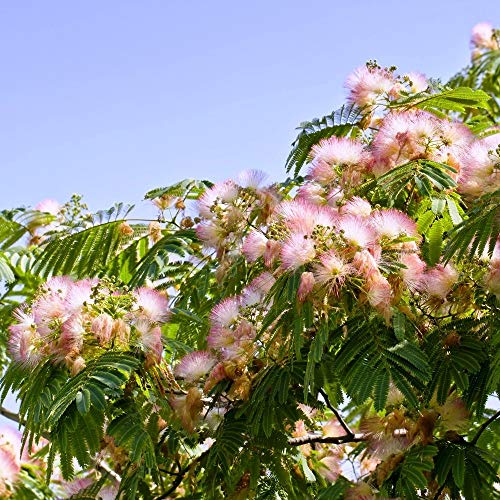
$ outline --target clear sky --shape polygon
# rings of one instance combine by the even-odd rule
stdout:
[[[0,0],[0,208],[34,204],[46,196],[65,202],[73,192],[82,193],[92,209],[107,208],[115,201],[138,202],[147,190],[188,177],[223,179],[249,168],[263,169],[279,179],[298,122],[339,108],[344,98],[343,82],[349,71],[375,57],[382,65],[396,65],[403,71],[416,70],[445,79],[469,62],[469,32],[475,23],[486,20],[500,26],[500,0],[458,0],[406,2],[384,0],[314,1],[220,1],[158,0],[16,1]]]

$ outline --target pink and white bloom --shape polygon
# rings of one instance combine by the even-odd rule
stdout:
[[[372,212],[372,208],[369,202],[360,197],[354,196],[356,197],[351,198],[347,203],[340,208],[340,213],[343,215],[352,215],[362,217],[369,217]]]
[[[297,293],[298,300],[301,302],[304,302],[312,291],[314,287],[315,283],[315,278],[313,272],[303,272],[301,275],[299,287]]]
[[[343,258],[339,256],[335,250],[331,250],[319,257],[320,262],[314,265],[314,277],[319,284],[328,286],[328,288],[336,293],[343,285],[347,277],[355,272],[355,269],[352,264],[346,262]]]
[[[419,93],[425,91],[429,85],[427,79],[424,74],[417,72],[411,72],[405,75],[409,82],[411,93]]]
[[[490,23],[482,22],[475,25],[472,30],[471,43],[478,48],[483,49],[495,50],[499,48],[498,42],[494,36],[494,32],[493,27]]]
[[[417,227],[415,222],[403,212],[395,209],[389,209],[387,210],[378,210],[372,213],[370,222],[380,238],[385,237],[385,238],[394,239],[402,236],[413,237],[417,237]]]
[[[447,296],[458,279],[458,272],[449,264],[445,266],[439,264],[427,271],[422,278],[422,282],[425,292],[432,297],[443,299]]]
[[[365,66],[358,67],[358,68],[348,76],[345,83],[345,87],[349,90],[348,101],[356,104],[360,107],[371,106],[381,103],[391,98],[397,97],[399,87],[393,74],[387,70],[380,68]]]
[[[363,165],[368,160],[369,156],[365,150],[364,145],[357,140],[344,137],[331,136],[330,138],[321,140],[319,144],[312,146],[311,155],[318,164],[320,170],[316,170],[314,166],[310,172],[310,177],[315,178],[315,171],[318,175],[325,167],[324,163],[329,165],[330,169],[334,166],[359,165]],[[318,179],[321,179],[321,174]]]
[[[281,253],[281,257],[283,265],[286,269],[296,269],[303,265],[312,261],[316,255],[315,241],[306,235],[298,233],[300,234],[292,234],[286,241],[283,246]]]
[[[182,378],[188,382],[195,382],[209,373],[215,365],[217,361],[214,355],[207,351],[194,351],[184,356],[176,367],[174,372],[176,376]]]
[[[210,320],[213,326],[222,327],[228,327],[234,324],[238,318],[240,313],[241,301],[240,297],[236,296],[226,298],[214,307],[210,315]]]
[[[207,219],[212,219],[216,216],[213,208],[215,204],[227,204],[232,202],[239,196],[239,187],[231,180],[224,181],[226,182],[216,184],[205,191],[198,201],[198,209],[201,216]]]
[[[357,249],[367,248],[376,242],[377,238],[377,235],[365,218],[351,215],[346,215],[339,220],[338,229],[342,235],[343,239],[351,246]]]
[[[242,247],[242,251],[247,261],[252,262],[256,261],[258,258],[263,256],[266,251],[268,239],[261,231],[256,230],[252,230],[245,239]]]
[[[167,322],[170,314],[170,311],[168,305],[168,299],[160,291],[146,287],[142,287],[134,290],[133,295],[136,300],[136,310],[140,317],[143,317],[154,323],[163,323]]]

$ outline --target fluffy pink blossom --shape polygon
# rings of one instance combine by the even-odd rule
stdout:
[[[321,169],[325,169],[324,163],[329,165],[330,169],[334,166],[359,165],[366,163],[368,156],[363,144],[354,139],[343,137],[332,136],[330,138],[321,140],[319,144],[312,146],[311,155],[315,161],[319,163]],[[315,179],[315,170],[314,166],[310,172],[310,176]],[[318,180],[322,178],[321,174]]]
[[[406,77],[410,83],[410,88],[411,92],[415,93],[419,93],[424,91],[427,89],[429,84],[425,75],[421,73],[417,72],[411,72],[406,75]]]
[[[475,25],[472,30],[471,43],[478,48],[483,49],[495,50],[499,48],[498,42],[494,36],[494,32],[493,28],[491,24],[486,22],[482,22]]]
[[[402,236],[413,237],[417,236],[417,230],[416,223],[404,213],[395,209],[390,209],[386,210],[378,210],[372,213],[370,221],[379,237],[384,237],[392,239]]]
[[[84,336],[86,332],[84,325],[84,319],[80,313],[74,313],[62,324],[61,333],[59,339],[58,350],[63,357],[70,355],[70,357],[80,352],[83,346]]]
[[[373,273],[366,279],[365,286],[366,295],[369,303],[388,321],[393,313],[390,306],[392,297],[392,289],[387,279],[379,272],[377,273]]]
[[[136,300],[136,307],[140,317],[143,317],[154,323],[162,323],[167,322],[170,314],[168,303],[168,299],[162,293],[157,290],[145,287],[142,287],[134,290],[133,295]]]
[[[241,172],[238,177],[238,181],[241,186],[245,188],[249,188],[256,189],[260,187],[264,183],[268,176],[266,173],[259,170],[246,170]]]
[[[460,192],[474,196],[478,196],[486,192],[491,192],[500,188],[500,177],[497,166],[500,160],[495,150],[500,146],[500,134],[496,134],[485,140],[481,140],[473,142],[466,150],[465,148],[460,156],[460,163],[462,167],[457,183]]]
[[[241,301],[240,297],[228,297],[215,306],[212,310],[210,316],[210,320],[213,326],[228,327],[234,324],[238,318],[240,313]]]
[[[252,281],[249,286],[250,287],[258,289],[260,293],[264,296],[270,291],[276,280],[272,274],[268,272],[264,272],[258,276],[254,279]]]
[[[298,300],[303,303],[312,291],[314,287],[315,281],[314,274],[311,272],[302,272],[299,287],[297,293]]]
[[[345,87],[349,90],[348,101],[356,104],[361,107],[370,106],[380,103],[389,98],[397,96],[398,85],[393,74],[390,72],[381,68],[371,67],[366,65],[358,68],[346,78]]]
[[[201,216],[207,219],[212,219],[216,215],[213,211],[213,206],[217,203],[221,203],[225,204],[230,203],[238,197],[239,193],[239,187],[231,180],[224,181],[226,182],[216,184],[205,191],[198,201],[198,209]]]
[[[340,208],[340,213],[343,215],[352,215],[362,217],[369,217],[372,211],[370,203],[362,198],[356,196],[351,198],[347,203]]]
[[[188,382],[195,382],[209,373],[217,362],[217,360],[212,354],[207,351],[194,351],[184,356],[175,368],[175,376],[182,378]]]
[[[138,333],[137,341],[142,349],[150,358],[154,363],[159,364],[162,358],[163,348],[161,337],[162,336],[160,327],[152,324],[147,319],[141,319],[134,325]]]
[[[310,235],[317,226],[328,227],[332,227],[336,224],[338,217],[336,213],[329,207],[325,206],[317,206],[301,200],[285,201],[279,205],[276,210],[276,215],[282,218],[286,226],[292,233],[296,233],[304,235]]]
[[[257,230],[252,230],[245,239],[242,247],[242,251],[248,262],[252,262],[256,261],[259,257],[263,256],[266,251],[268,239],[266,237],[263,233]]]
[[[310,262],[316,257],[316,250],[314,240],[306,235],[298,233],[300,234],[293,234],[287,239],[282,248],[281,255],[283,266],[287,269],[296,269],[301,266]]]
[[[354,256],[352,264],[358,274],[368,278],[375,273],[379,273],[378,262],[372,254],[367,250],[357,251]]]
[[[338,255],[335,250],[331,250],[319,257],[319,263],[314,264],[314,275],[316,280],[319,284],[328,286],[328,288],[337,293],[339,289],[344,283],[347,277],[355,272],[355,268],[351,264],[346,262],[343,258]]]
[[[215,222],[211,221],[202,221],[196,228],[196,233],[199,239],[202,240],[205,245],[209,247],[217,248],[221,246],[227,233],[220,225]]]
[[[433,154],[440,143],[439,138],[440,131],[438,118],[431,114],[424,111],[394,112],[389,113],[383,120],[379,130],[374,139],[372,145],[374,157],[374,163],[371,168],[376,175],[381,175],[396,166],[401,165],[413,159],[424,158],[434,159]]]
[[[13,359],[18,362],[33,366],[38,362],[42,355],[41,351],[37,346],[41,343],[41,339],[36,327],[34,316],[25,309],[21,307],[14,311],[14,317],[17,322],[9,327],[9,338],[8,345],[9,351]]]
[[[339,220],[338,228],[346,242],[357,249],[366,248],[370,246],[376,241],[377,237],[376,233],[367,221],[361,217],[350,215],[346,215]]]
[[[207,337],[207,343],[208,347],[212,349],[217,350],[227,347],[233,344],[236,340],[235,334],[234,330],[220,326],[213,326],[210,331]]]
[[[490,262],[486,273],[484,278],[484,282],[487,290],[494,294],[500,299],[500,236],[496,242],[495,248]]]
[[[95,337],[101,345],[105,345],[110,342],[112,337],[114,321],[110,315],[106,313],[102,313],[93,319],[91,323],[91,331]]]
[[[422,278],[422,282],[424,289],[428,295],[442,299],[446,297],[458,279],[458,272],[449,264],[445,266],[439,264],[427,271]]]
[[[45,199],[41,201],[33,208],[36,210],[42,212],[48,213],[52,215],[57,215],[60,211],[62,207],[61,206],[56,200],[50,199]]]
[[[4,427],[0,428],[0,496],[7,498],[9,492],[12,488],[17,479],[21,469],[21,465],[19,457],[21,439],[20,435],[5,425]]]
[[[70,288],[69,288],[65,298],[65,303],[68,313],[72,314],[73,313],[80,310],[83,305],[92,303],[91,295],[93,287],[95,287],[98,283],[98,279],[84,279],[79,281],[74,282]]]
[[[299,188],[297,193],[296,200],[302,200],[307,203],[320,206],[327,204],[327,193],[324,187],[317,183],[313,182],[309,182],[304,184]]]
[[[403,253],[400,258],[400,262],[406,266],[400,272],[407,287],[411,290],[420,290],[422,284],[422,280],[426,266],[426,265],[416,253]]]

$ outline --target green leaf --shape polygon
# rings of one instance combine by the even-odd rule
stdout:
[[[431,266],[436,264],[439,260],[441,255],[441,251],[443,243],[443,225],[440,219],[435,220],[428,233],[428,243],[429,247],[428,252],[428,261]]]
[[[78,392],[75,399],[76,403],[77,409],[81,415],[85,415],[89,411],[90,407],[91,398],[90,391],[84,388]]]

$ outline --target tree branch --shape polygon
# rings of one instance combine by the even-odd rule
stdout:
[[[292,446],[300,446],[305,444],[320,443],[341,444],[365,441],[369,438],[363,434],[352,434],[341,436],[332,437],[328,436],[309,434],[309,435],[293,438],[288,439],[288,444]]]
[[[1,415],[8,419],[20,424],[24,425],[24,422],[22,422],[18,414],[14,412],[12,412],[2,406],[0,406],[0,415]]]
[[[481,426],[470,443],[471,445],[475,445],[484,431],[486,430],[489,425],[499,417],[500,417],[500,411],[498,411],[493,415],[481,425]]]
[[[325,401],[326,406],[333,412],[336,418],[341,426],[348,436],[353,437],[354,433],[349,427],[340,414],[337,409],[335,409],[331,403],[327,394],[323,389],[320,389],[319,392],[321,394]]]

